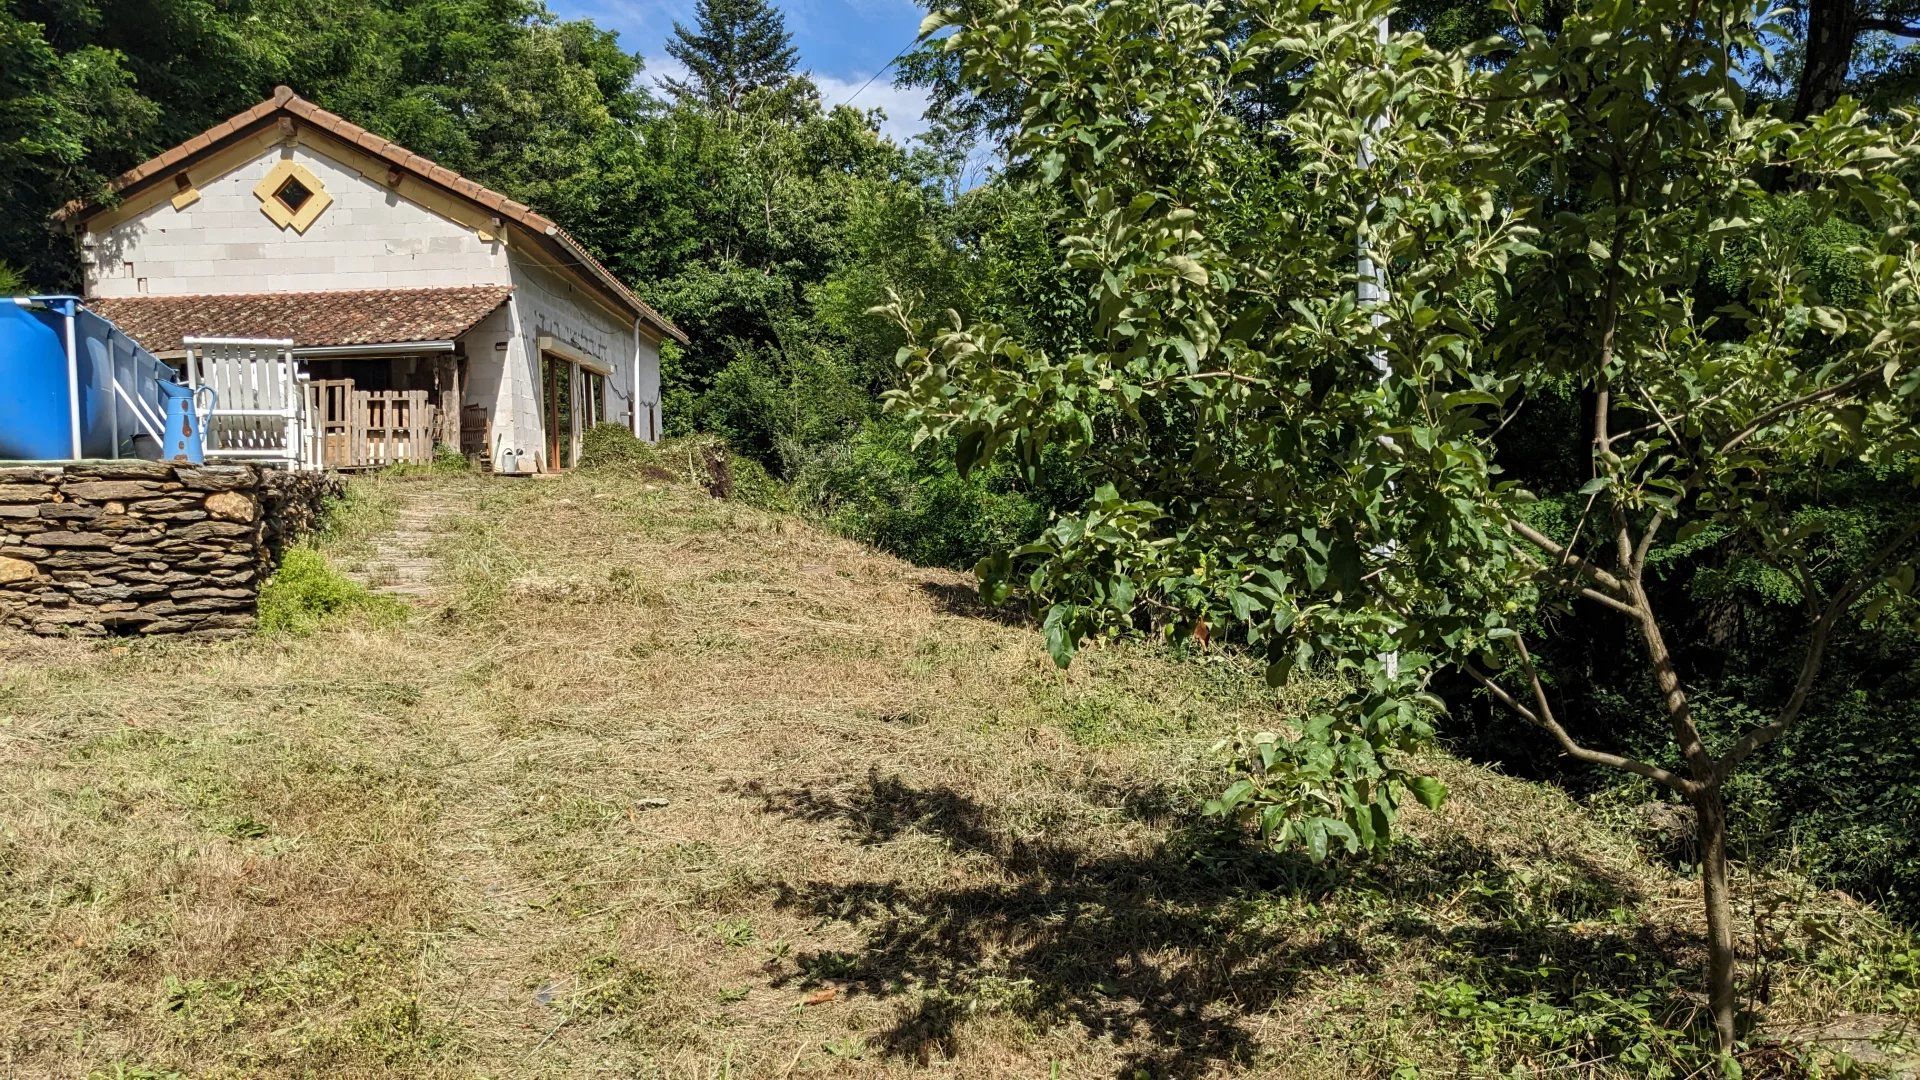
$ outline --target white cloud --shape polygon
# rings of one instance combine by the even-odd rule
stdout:
[[[930,99],[924,90],[895,88],[890,71],[869,82],[866,75],[845,78],[811,72],[811,77],[819,88],[823,105],[828,108],[845,103],[863,111],[878,108],[886,115],[879,128],[884,135],[903,145],[929,128],[924,114]],[[686,67],[669,55],[645,56],[641,79],[649,89],[656,91],[660,78],[686,78]]]
[[[644,65],[640,79],[649,91],[664,98],[665,94],[660,88],[659,83],[661,79],[684,79],[690,74],[685,65],[670,55],[662,54],[643,57]]]
[[[812,77],[821,90],[823,102],[828,108],[845,102],[863,111],[875,108],[882,109],[886,117],[880,126],[883,134],[902,144],[925,132],[929,127],[924,115],[930,99],[925,89],[896,87],[892,82],[892,74],[887,72],[869,82],[865,75],[847,79],[815,73]]]

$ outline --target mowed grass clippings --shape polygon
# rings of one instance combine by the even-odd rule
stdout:
[[[1412,1064],[1436,1076],[1550,1065],[1539,1046],[1582,1035],[1489,1029],[1472,998],[1577,982],[1620,994],[1690,960],[1693,886],[1586,819],[1566,798],[1446,759],[1437,763],[1457,797],[1440,815],[1409,814],[1409,843],[1388,863],[1340,871],[1266,853],[1194,812],[1222,775],[1209,747],[1225,732],[1282,725],[1300,712],[1302,690],[1272,692],[1237,662],[1136,646],[1093,649],[1063,675],[1029,628],[980,607],[962,576],[914,569],[798,522],[632,475],[590,470],[539,482],[440,475],[359,481],[352,515],[321,548],[346,564],[413,490],[455,505],[438,533],[442,594],[403,623],[341,618],[304,637],[107,644],[8,638],[0,669],[6,873],[0,887],[0,1023],[14,1075],[646,1077],[959,1076],[969,1077],[1386,1076]],[[1773,1009],[1786,1016],[1883,1006],[1802,954],[1776,966]],[[1572,1074],[1639,1075],[1601,1055]]]
[[[4,891],[0,893],[0,964],[5,965],[0,1020],[14,1076],[79,1076],[115,1064],[171,1063],[200,1076],[293,1074],[374,1075],[437,1056],[441,1039],[416,1022],[421,984],[414,975],[432,923],[437,883],[424,859],[436,815],[439,740],[419,734],[433,719],[421,685],[384,633],[375,638],[348,628],[326,635],[323,648],[280,642],[27,643],[0,664],[0,798],[4,800]]]

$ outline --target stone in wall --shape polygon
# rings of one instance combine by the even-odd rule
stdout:
[[[140,461],[102,461],[53,466],[0,467],[0,623],[44,634],[244,633],[254,625],[258,588],[287,544],[315,528],[324,500],[341,492],[337,474],[289,472],[246,465],[192,466]]]

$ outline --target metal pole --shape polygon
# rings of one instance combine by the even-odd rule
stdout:
[[[61,308],[67,323],[65,348],[69,387],[69,407],[71,460],[79,460],[82,456],[82,448],[79,372],[77,349],[77,299],[67,298],[61,301]]]
[[[110,443],[110,457],[117,460],[120,456],[121,439],[119,433],[119,407],[112,394],[106,394],[108,405],[107,409]],[[116,331],[110,329],[106,337],[108,360],[108,386],[115,390],[119,389],[120,358],[115,339]]]

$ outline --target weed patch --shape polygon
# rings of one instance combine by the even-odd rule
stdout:
[[[423,462],[403,462],[390,465],[382,471],[388,478],[399,479],[430,477],[450,477],[478,475],[479,469],[475,462],[471,461],[457,448],[436,443],[430,458]]]
[[[303,635],[316,631],[330,619],[357,614],[375,625],[396,623],[405,617],[406,605],[395,599],[379,596],[335,569],[320,550],[308,545],[296,545],[287,549],[279,567],[261,590],[259,601],[259,625],[262,632]]]

